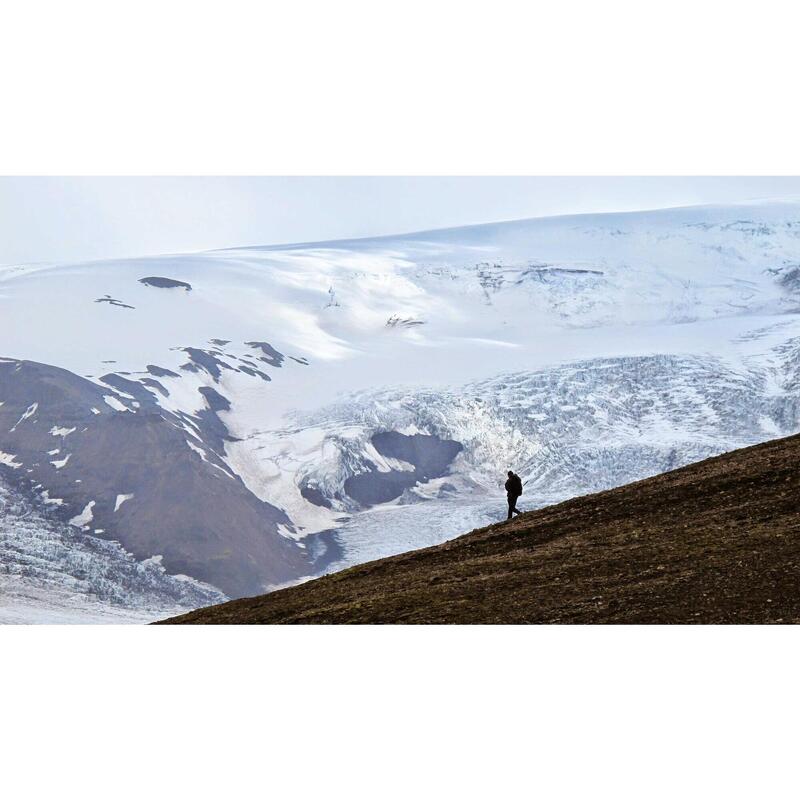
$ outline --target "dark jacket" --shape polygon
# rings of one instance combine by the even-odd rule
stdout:
[[[505,489],[509,495],[520,496],[522,493],[522,483],[521,479],[517,474],[513,474],[505,483]]]

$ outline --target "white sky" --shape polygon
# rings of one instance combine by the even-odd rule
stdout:
[[[780,177],[445,177],[1,177],[0,182],[0,264],[80,260],[202,250],[236,246],[349,238],[555,214],[646,209],[679,205],[738,202],[767,198],[800,197],[800,178]]]

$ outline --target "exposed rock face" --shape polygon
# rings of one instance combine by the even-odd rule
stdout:
[[[306,485],[300,488],[300,493],[303,498],[318,506],[330,509],[333,506],[331,502],[318,488]]]
[[[171,377],[175,378],[179,377],[178,374],[171,370],[155,365],[147,365],[146,369],[149,373],[157,378],[167,377]]]
[[[109,295],[105,295],[104,297],[96,299],[94,302],[97,303],[106,303],[113,306],[121,308],[129,309],[133,309],[136,307],[122,302],[114,298]]]
[[[182,281],[164,277],[154,276],[142,278],[138,281],[147,286],[170,289],[175,288],[180,288],[186,291],[191,291],[192,287],[189,283]]]
[[[283,354],[277,351],[273,346],[266,342],[251,341],[246,343],[248,346],[260,351],[262,354],[258,359],[274,367],[281,367],[285,358]],[[299,363],[303,363],[304,360],[295,359]]]
[[[232,370],[231,365],[219,358],[215,352],[191,347],[187,347],[182,349],[188,354],[190,361],[181,367],[181,369],[192,372],[198,372],[203,370],[213,377],[216,382],[219,379],[223,370]]]
[[[138,622],[161,618],[168,609],[189,609],[224,601],[226,597],[222,592],[182,575],[169,575],[161,564],[160,555],[139,562],[117,542],[101,538],[60,520],[50,511],[49,499],[30,501],[6,485],[0,476],[0,624],[11,622]]]
[[[462,444],[452,440],[444,440],[434,435],[415,434],[410,436],[393,431],[375,433],[371,438],[372,444],[381,455],[407,465],[405,469],[379,470],[375,464],[368,462],[368,471],[351,476],[344,483],[345,493],[364,506],[385,502],[400,497],[403,492],[417,483],[445,475],[452,461],[462,449]]]
[[[309,572],[308,556],[295,543],[279,534],[277,526],[292,524],[283,511],[255,497],[212,449],[227,433],[215,412],[226,407],[223,396],[206,389],[207,415],[193,418],[194,429],[182,417],[161,409],[145,387],[114,374],[103,376],[108,389],[58,368],[26,361],[0,361],[0,452],[14,456],[0,463],[5,478],[31,495],[46,493],[58,517],[94,534],[117,540],[139,560],[161,555],[167,572],[186,574],[218,587],[231,596],[247,595]],[[131,496],[122,505],[116,503],[119,496]]]

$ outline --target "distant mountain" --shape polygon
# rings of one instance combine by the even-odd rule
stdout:
[[[800,437],[791,437],[737,451],[616,489],[567,501],[473,532],[442,545],[373,562],[274,593],[197,610],[166,622],[187,624],[408,623],[424,624],[619,623],[800,623],[800,513],[796,501],[800,487]]]
[[[527,220],[364,240],[236,249],[217,252],[49,266],[0,267],[0,487],[56,525],[68,525],[77,537],[115,543],[137,564],[158,562],[166,576],[183,575],[229,598],[255,594],[332,570],[445,540],[502,514],[502,477],[511,466],[527,481],[522,502],[531,508],[650,476],[721,452],[800,431],[797,394],[800,334],[800,203],[767,203]],[[2,544],[0,570],[22,570],[20,554]],[[135,608],[134,590],[113,594],[119,606]]]

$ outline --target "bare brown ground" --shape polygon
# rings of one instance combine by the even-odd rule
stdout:
[[[281,591],[198,610],[166,622],[195,624],[354,623],[791,623],[800,622],[800,437],[796,436],[740,450],[613,490],[578,498],[475,531],[442,545],[373,562]]]

